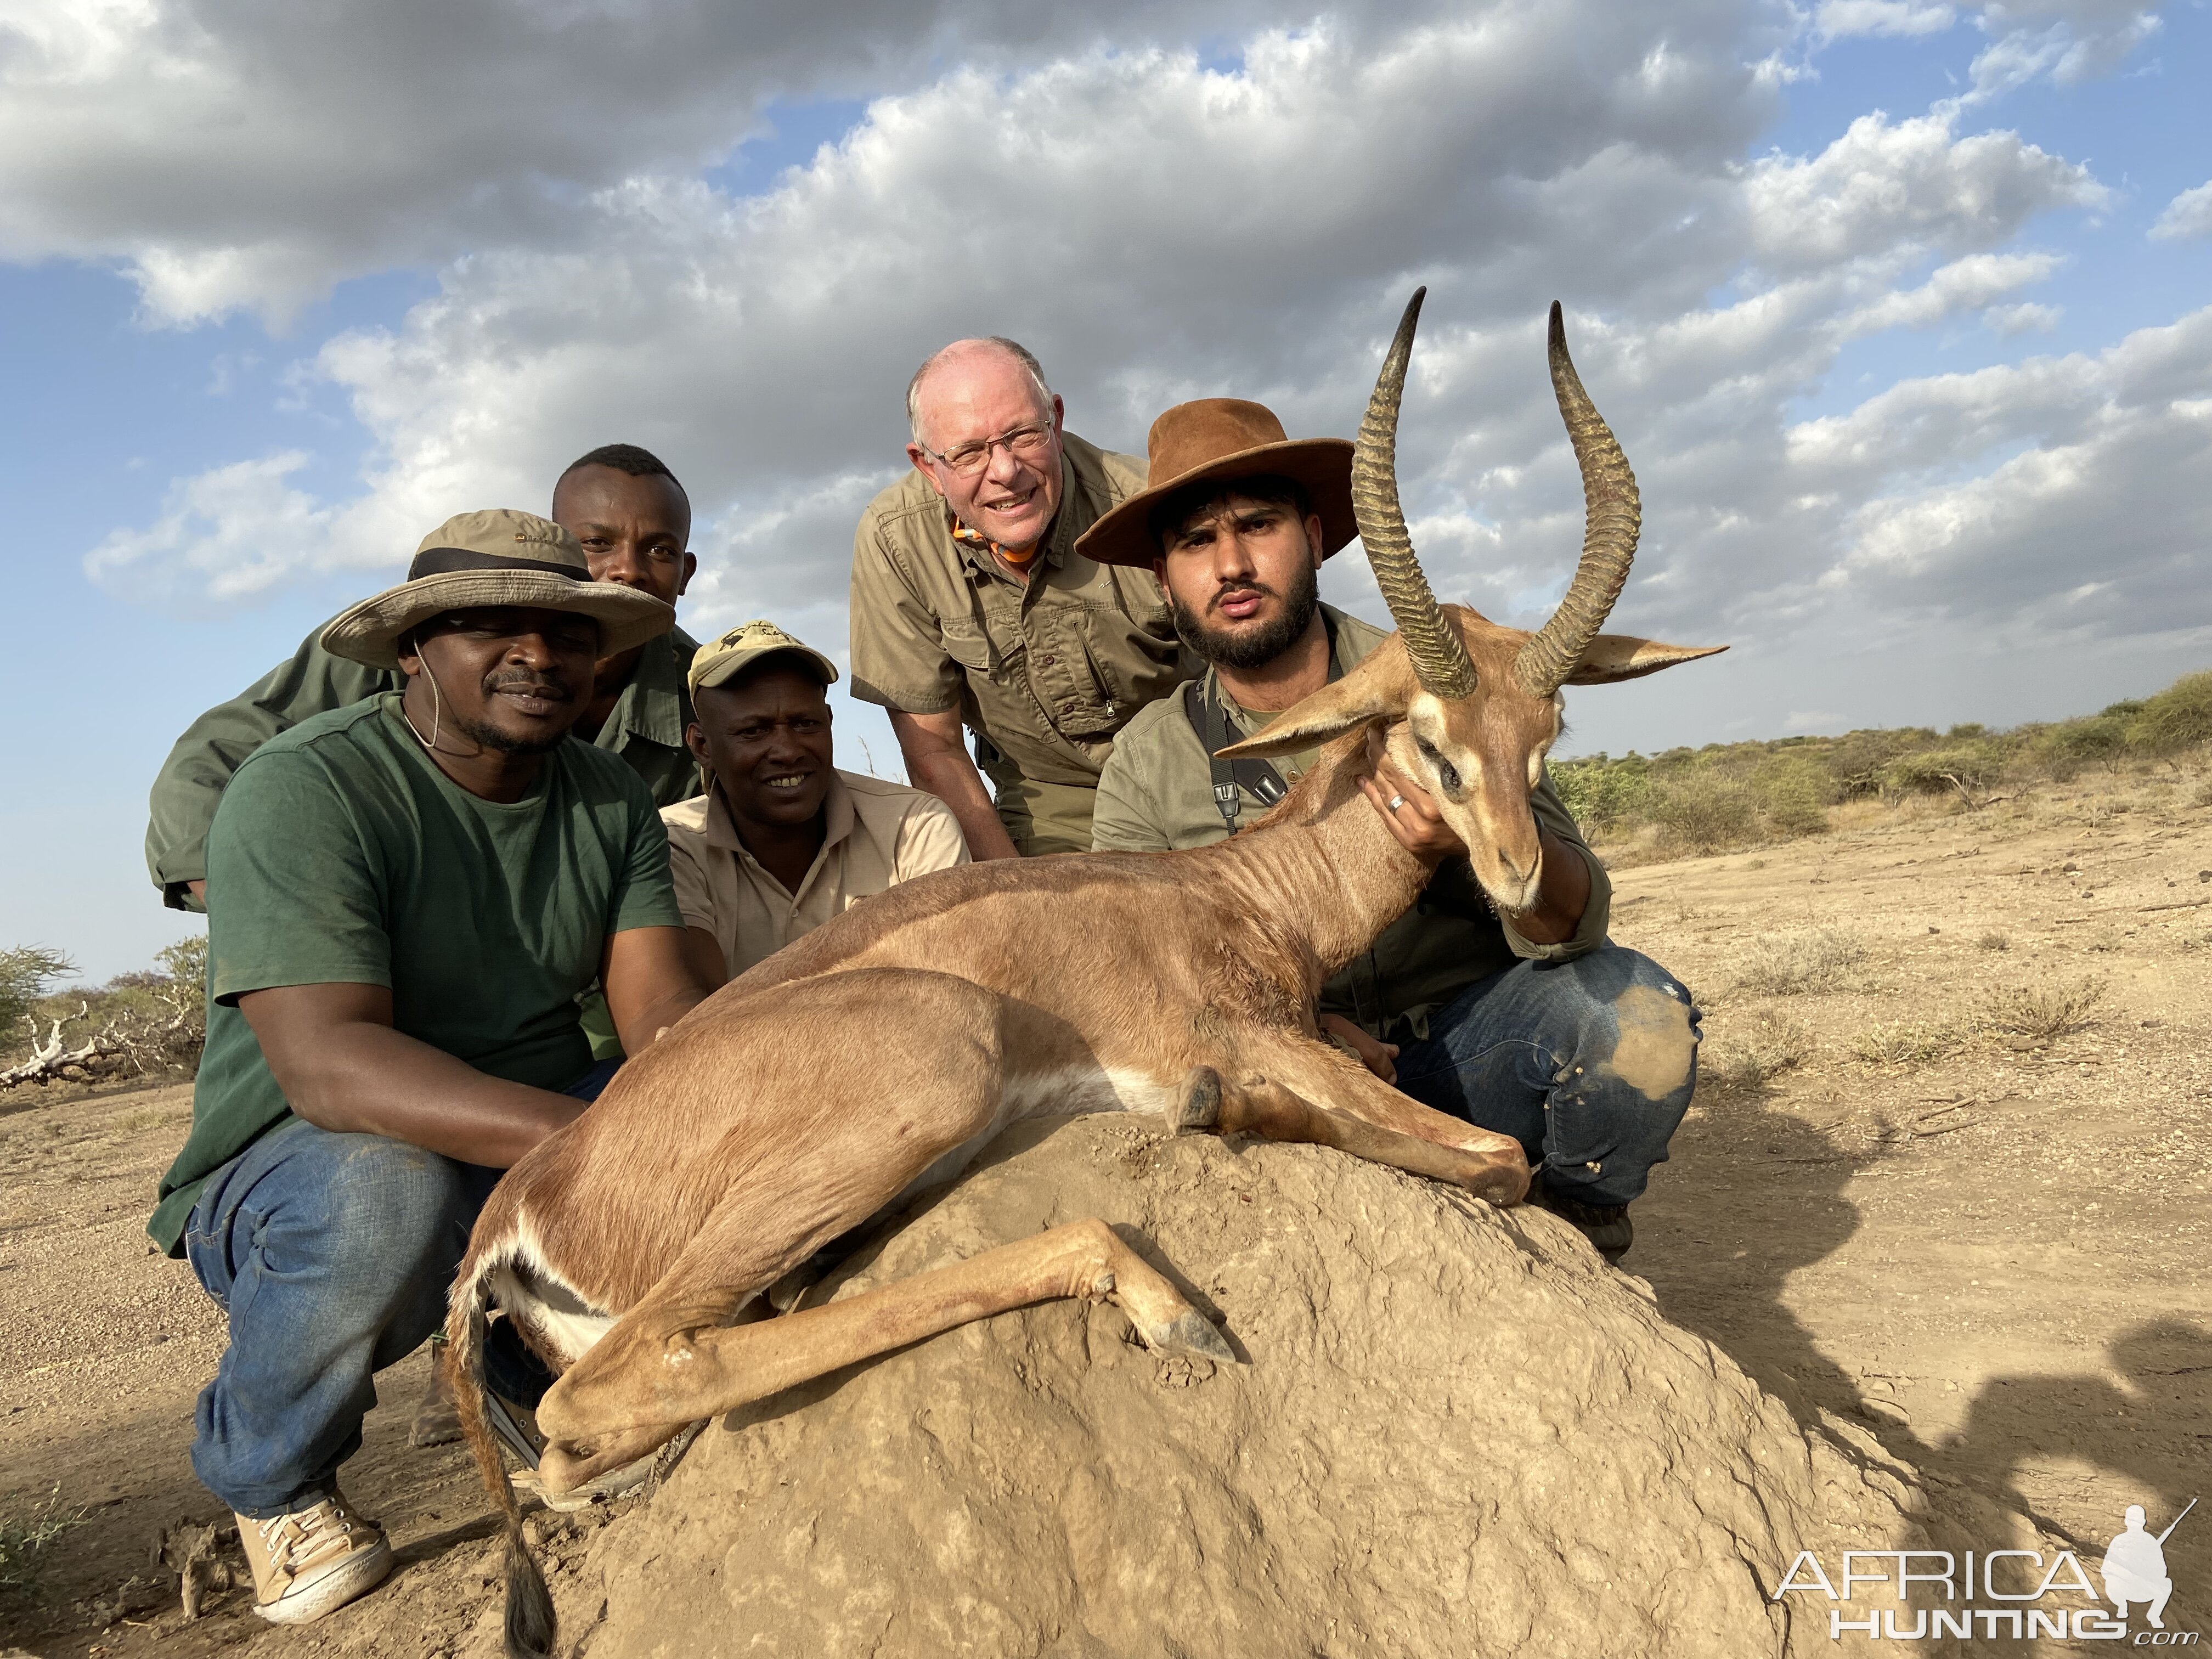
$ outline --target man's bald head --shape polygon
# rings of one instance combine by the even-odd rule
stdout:
[[[941,388],[958,388],[956,394],[975,389],[995,389],[994,383],[1013,383],[1030,396],[1041,416],[1049,418],[1054,400],[1036,357],[1020,343],[1003,337],[978,337],[953,341],[926,359],[909,380],[906,400],[911,434],[917,444],[924,444],[927,407],[933,392]]]

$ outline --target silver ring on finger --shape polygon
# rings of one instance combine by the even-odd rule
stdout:
[[[1389,811],[1395,813],[1405,804],[1405,798],[1401,794],[1394,794],[1387,804]]]

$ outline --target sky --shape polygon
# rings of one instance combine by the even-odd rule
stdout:
[[[0,493],[15,525],[15,641],[0,674],[16,708],[0,814],[0,943],[59,945],[95,981],[141,965],[198,923],[161,908],[142,860],[147,787],[179,731],[258,678],[337,609],[398,579],[417,540],[456,510],[546,506],[559,468],[598,443],[640,442],[665,459],[693,497],[701,574],[679,616],[694,636],[765,615],[842,659],[853,524],[904,465],[902,389],[915,362],[953,337],[1006,333],[1035,349],[1083,436],[1138,455],[1158,411],[1192,396],[1257,398],[1297,435],[1350,435],[1406,295],[1430,287],[1400,438],[1401,477],[1418,547],[1441,597],[1532,627],[1561,592],[1580,540],[1579,491],[1543,367],[1543,316],[1558,298],[1584,381],[1639,475],[1646,527],[1614,629],[1732,650],[1656,678],[1571,694],[1566,754],[1972,720],[2001,726],[2089,711],[2212,663],[2212,15],[2203,0],[1504,0],[1309,9],[1238,0],[1055,7],[992,0],[721,6],[697,0],[0,0]],[[839,702],[840,762],[900,776],[881,714]],[[1323,596],[1383,619],[1357,547],[1329,562]]]

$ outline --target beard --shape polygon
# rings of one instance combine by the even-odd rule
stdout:
[[[556,735],[522,736],[506,732],[489,721],[456,716],[448,719],[447,724],[478,744],[480,748],[514,755],[544,754],[557,749],[569,736],[566,730]]]
[[[544,754],[558,748],[569,734],[566,729],[556,734],[534,733],[519,734],[507,731],[488,719],[461,715],[456,711],[450,719],[451,726],[484,749],[512,755]],[[533,674],[508,672],[489,680],[485,686],[488,700],[504,686],[518,685],[556,702],[573,702],[573,694],[560,684]]]
[[[1284,600],[1282,609],[1273,619],[1256,626],[1242,629],[1210,627],[1177,597],[1171,601],[1171,614],[1176,634],[1184,645],[1210,663],[1239,671],[1257,670],[1279,656],[1304,635],[1311,624],[1318,605],[1317,572],[1309,565],[1302,569],[1288,592],[1276,596]],[[1250,583],[1237,591],[1274,594],[1274,590]]]

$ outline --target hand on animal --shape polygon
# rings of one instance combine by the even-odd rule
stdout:
[[[1459,835],[1444,823],[1432,796],[1403,775],[1382,752],[1379,732],[1370,731],[1367,740],[1375,772],[1358,780],[1358,787],[1382,815],[1400,843],[1432,868],[1449,857],[1467,852]]]
[[[1396,1079],[1394,1061],[1399,1052],[1399,1045],[1377,1042],[1361,1028],[1339,1015],[1322,1015],[1319,1023],[1323,1032],[1352,1052],[1370,1073],[1385,1083],[1395,1085]]]

